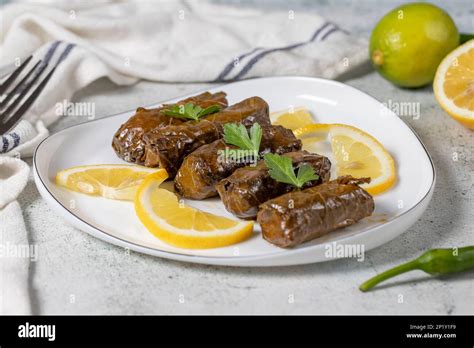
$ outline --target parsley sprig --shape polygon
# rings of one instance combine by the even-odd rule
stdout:
[[[305,183],[310,181],[319,179],[319,176],[315,172],[313,168],[308,164],[304,164],[299,167],[297,175],[296,176],[291,158],[284,156],[269,153],[264,155],[264,160],[266,165],[269,169],[269,173],[272,178],[280,182],[290,184],[295,186],[300,189]]]
[[[191,103],[187,103],[183,105],[174,104],[170,106],[166,109],[162,110],[162,113],[168,116],[184,119],[198,120],[200,118],[206,115],[212,114],[221,110],[220,106],[216,104],[210,106],[206,108],[202,108],[201,106]]]
[[[247,129],[244,125],[240,124],[232,123],[228,123],[224,125],[224,141],[229,144],[237,146],[241,149],[251,151],[256,154],[258,154],[262,137],[262,130],[261,126],[257,123],[253,124],[248,132]]]

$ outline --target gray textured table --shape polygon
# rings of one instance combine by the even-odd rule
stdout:
[[[68,225],[45,204],[31,179],[19,200],[23,209],[30,242],[39,245],[39,260],[31,264],[30,282],[34,313],[49,314],[207,314],[230,313],[253,314],[474,314],[473,272],[449,278],[429,278],[420,272],[407,274],[373,292],[364,294],[357,289],[358,284],[375,273],[415,257],[427,248],[457,246],[474,244],[473,231],[474,220],[473,171],[474,133],[464,128],[447,116],[436,103],[431,87],[415,90],[404,90],[394,87],[369,69],[365,74],[345,80],[348,84],[367,92],[383,102],[421,102],[421,115],[420,119],[404,118],[418,133],[433,157],[438,176],[437,186],[431,204],[422,218],[402,236],[385,245],[367,253],[365,262],[360,263],[352,259],[303,266],[268,268],[236,268],[207,266],[169,261],[132,252],[128,255],[124,249],[102,242]],[[101,79],[76,96],[74,102],[95,102],[97,118],[206,88],[206,84],[173,85],[142,82],[132,87],[119,87]],[[258,6],[303,11],[315,11],[360,36],[368,37],[378,18],[401,2],[397,1],[326,1],[316,4],[311,0],[290,2],[281,0],[258,2]],[[474,32],[474,10],[472,1],[435,2],[448,10],[462,31]],[[52,132],[87,120],[67,116],[51,128]],[[241,4],[254,5],[257,1],[237,1]],[[453,152],[458,152],[458,161],[453,160]]]

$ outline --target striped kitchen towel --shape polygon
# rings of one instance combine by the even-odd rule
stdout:
[[[131,84],[141,79],[165,82],[221,82],[263,76],[288,75],[316,76],[334,79],[367,61],[366,42],[349,34],[334,23],[328,21],[314,13],[302,11],[268,11],[261,9],[221,5],[206,1],[156,1],[146,0],[102,1],[98,3],[90,0],[68,1],[43,0],[41,5],[27,1],[7,5],[0,9],[3,23],[0,39],[0,50],[3,62],[12,62],[19,57],[26,57],[33,53],[38,59],[55,60],[69,50],[39,99],[26,117],[31,123],[40,120],[47,126],[59,118],[55,105],[69,100],[75,92],[101,77],[107,77],[119,85]]]
[[[10,156],[20,156],[27,157],[32,156],[35,149],[38,144],[50,134],[41,120],[37,121],[35,127],[29,122],[25,120],[21,120],[13,129],[6,134],[0,136],[0,155],[4,154]]]

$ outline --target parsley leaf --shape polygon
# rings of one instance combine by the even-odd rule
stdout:
[[[269,169],[269,173],[272,178],[280,182],[290,184],[295,186],[301,188],[306,182],[319,179],[319,176],[315,173],[313,168],[309,164],[304,164],[299,167],[297,176],[295,172],[291,158],[285,156],[281,156],[276,154],[264,154],[264,160],[266,165]]]
[[[224,139],[227,144],[238,146],[240,149],[252,151],[257,154],[259,152],[262,135],[262,131],[261,126],[257,123],[253,124],[248,133],[245,126],[241,124],[232,123],[228,123],[224,125]]]
[[[192,103],[187,103],[183,105],[174,104],[165,109],[162,110],[162,113],[168,116],[184,119],[188,119],[197,120],[202,117],[222,110],[220,106],[216,104],[203,109],[200,105],[195,105]]]
[[[304,164],[298,168],[297,180],[301,183],[302,187],[306,182],[319,179],[319,177],[315,172],[313,168],[308,164]]]
[[[253,145],[253,149],[258,153],[260,148],[260,145],[263,133],[262,130],[261,126],[257,123],[255,123],[251,126],[250,131],[250,138]]]

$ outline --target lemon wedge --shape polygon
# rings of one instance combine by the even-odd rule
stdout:
[[[271,113],[270,116],[273,125],[280,125],[286,128],[293,130],[312,124],[314,121],[310,112],[307,108],[303,107],[298,107],[293,109],[288,109]]]
[[[147,168],[142,166],[132,165],[103,164],[101,165],[89,165],[72,167],[58,172],[56,176],[56,184],[70,190],[94,196],[100,196],[111,199],[120,200],[129,200],[133,201],[138,187],[145,177],[154,173],[155,177],[159,177],[164,180],[169,176],[164,169]]]
[[[335,176],[350,175],[354,177],[371,177],[371,183],[362,185],[368,192],[375,195],[384,192],[393,186],[396,180],[396,173],[394,160],[382,144],[373,137],[365,132],[355,127],[342,124],[314,124],[295,130],[296,137],[302,140],[304,150],[321,154],[327,156],[332,162]]]
[[[143,181],[138,190],[135,200],[135,210],[137,215],[146,228],[159,239],[173,246],[190,249],[204,249],[222,247],[240,242],[250,237],[253,231],[253,222],[247,222],[230,219],[205,212],[186,206],[178,201],[178,197],[173,192],[159,187],[163,180],[150,176]]]
[[[474,40],[470,40],[457,48],[445,57],[438,67],[433,84],[433,87],[436,99],[441,106],[448,114],[468,128],[474,129]]]

